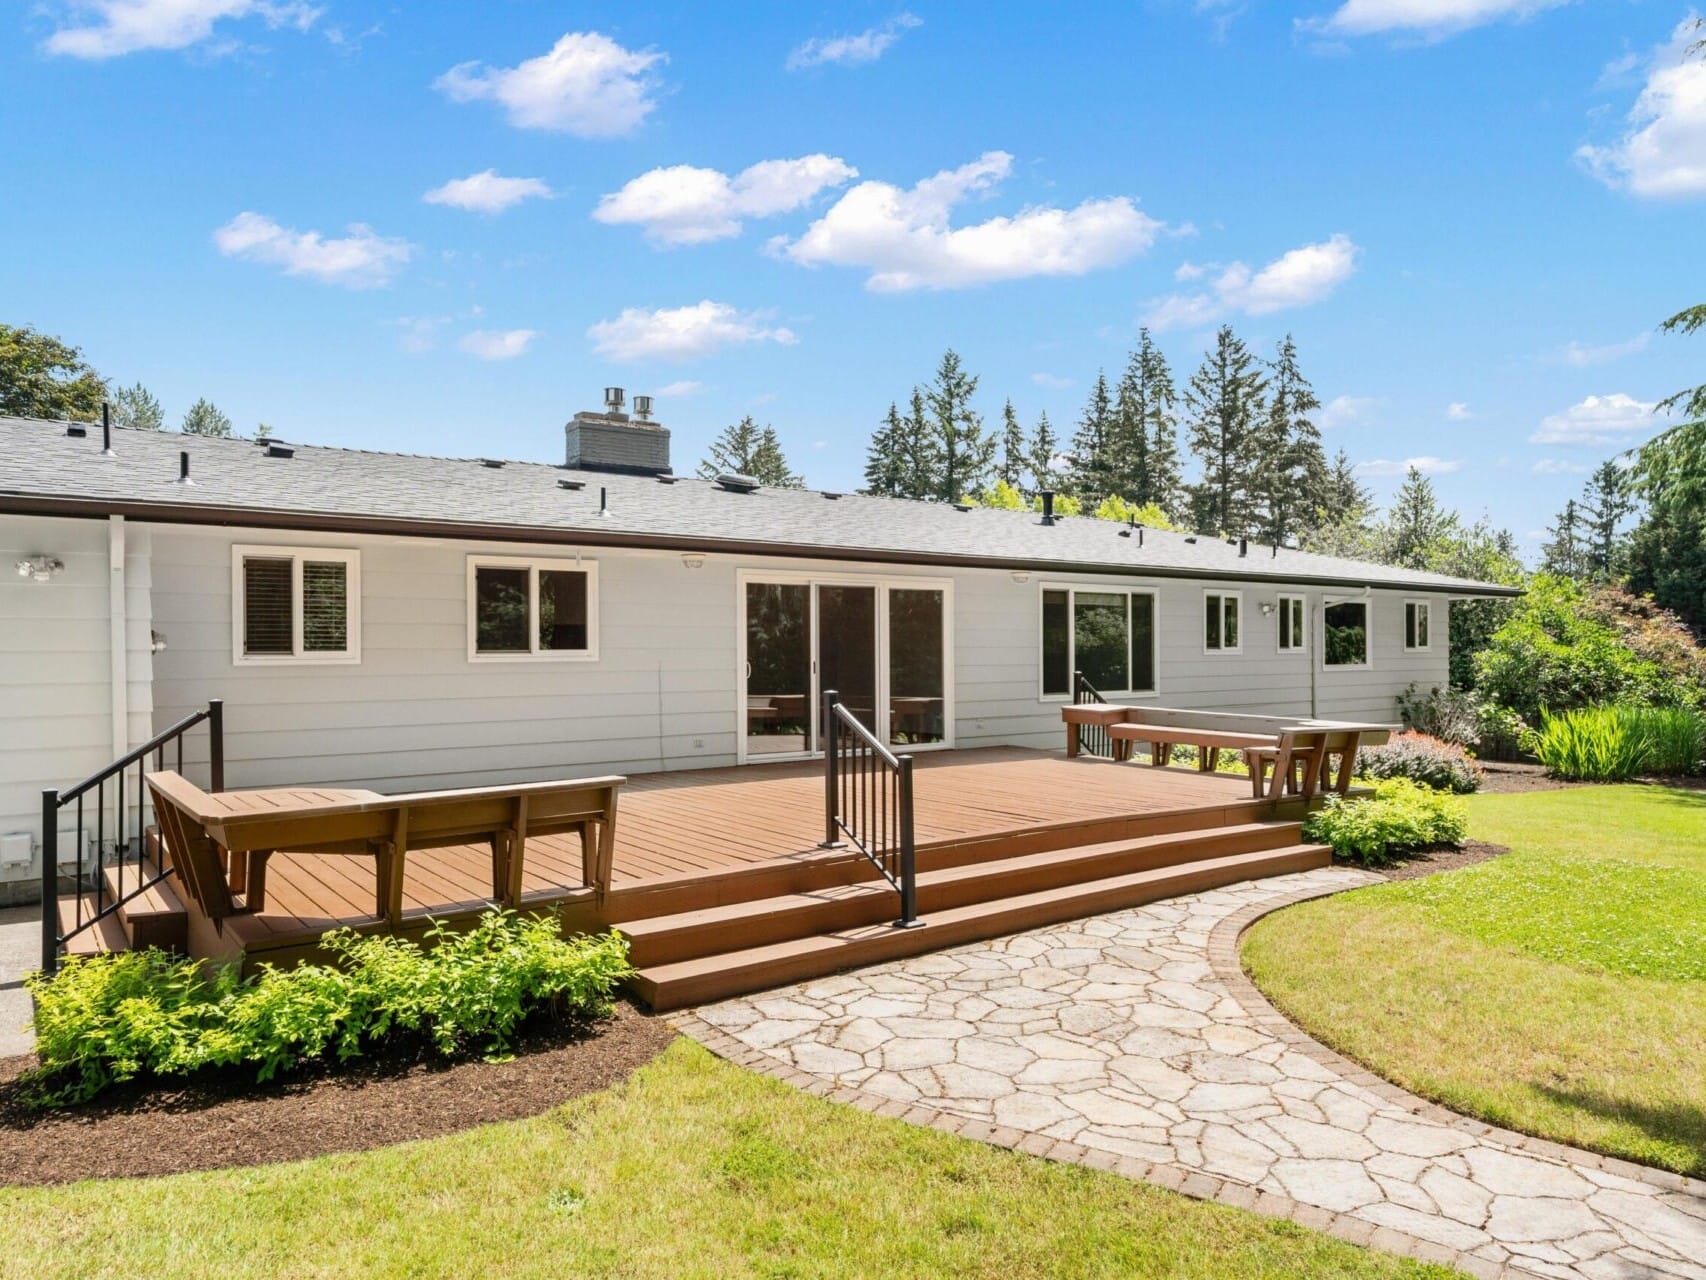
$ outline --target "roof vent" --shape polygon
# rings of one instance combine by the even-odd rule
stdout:
[[[81,424],[73,423],[67,425],[66,434],[68,437],[81,439],[87,437],[87,427]]]
[[[559,488],[571,491],[576,491],[583,490],[586,486],[586,482],[580,480],[570,479],[559,479],[557,483]]]
[[[646,395],[636,395],[633,400],[634,410],[634,416],[641,422],[649,421],[653,410],[653,397]]]
[[[1248,538],[1240,538],[1238,541],[1238,553],[1240,557],[1244,557],[1248,555]]]
[[[112,428],[109,402],[102,401],[102,412],[103,446],[101,457],[110,459],[116,457],[112,444]]]
[[[1044,490],[1039,493],[1042,506],[1042,524],[1051,526],[1055,523],[1054,506],[1055,495],[1053,491]]]
[[[190,473],[190,452],[184,449],[180,454],[180,462],[179,475],[176,483],[183,485],[191,485],[195,483],[192,479]]]
[[[606,387],[604,391],[604,402],[607,413],[613,417],[624,413],[625,395],[624,389],[620,387]]]
[[[505,465],[505,461],[500,459],[484,458],[479,459],[481,466],[492,469],[502,469]]]
[[[724,474],[716,477],[714,483],[726,491],[737,493],[754,493],[762,487],[759,481],[751,476],[736,474]]]
[[[832,491],[824,491],[821,496],[828,500],[838,500],[842,495],[841,493]]]
[[[1187,535],[1184,540],[1185,542],[1193,545],[1197,543],[1198,539],[1196,535]]]
[[[660,473],[656,478],[659,483],[670,485],[675,484],[679,478],[672,473]]]
[[[265,457],[287,459],[294,457],[294,448],[280,442],[270,442],[265,451]]]

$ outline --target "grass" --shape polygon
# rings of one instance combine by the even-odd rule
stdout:
[[[1382,885],[1286,910],[1259,922],[1244,939],[1243,962],[1262,991],[1312,1034],[1406,1088],[1489,1122],[1694,1176],[1706,1171],[1706,793],[1659,787],[1615,786],[1479,797],[1470,800],[1470,836],[1512,847],[1511,855],[1456,872]]]
[[[184,1175],[132,1187],[109,1182],[0,1192],[9,1274],[49,1277],[422,1277],[426,1276],[557,1277],[1196,1277],[1226,1280],[1290,1277],[1446,1277],[1454,1272],[1356,1248],[1311,1231],[1072,1166],[1054,1164],[836,1106],[725,1064],[682,1040],[623,1085],[539,1118],[363,1154],[255,1169]]]

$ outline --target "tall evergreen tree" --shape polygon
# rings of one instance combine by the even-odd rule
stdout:
[[[1264,382],[1247,347],[1227,325],[1218,330],[1215,345],[1191,379],[1184,396],[1190,447],[1202,466],[1202,479],[1191,491],[1194,524],[1200,532],[1231,535],[1247,532],[1255,523]]]
[[[1587,483],[1579,508],[1586,530],[1586,573],[1597,580],[1608,580],[1618,575],[1624,558],[1623,553],[1621,525],[1633,512],[1636,504],[1627,470],[1614,461],[1605,461],[1597,468]]]
[[[1404,481],[1395,494],[1387,518],[1387,538],[1389,546],[1384,562],[1412,569],[1425,569],[1428,565],[1430,556],[1439,541],[1457,532],[1460,522],[1456,514],[1445,509],[1440,503],[1433,482],[1417,468],[1411,465]]]
[[[942,501],[956,501],[981,489],[990,471],[998,442],[993,435],[984,432],[982,418],[970,404],[978,385],[978,377],[967,373],[957,352],[950,348],[943,355],[934,378],[923,395],[929,411],[930,434],[935,454],[934,482],[926,495]]]
[[[1114,407],[1105,373],[1099,370],[1074,436],[1071,450],[1072,464],[1070,483],[1072,494],[1091,510],[1114,493],[1117,477],[1123,472]]]
[[[1326,471],[1322,487],[1321,506],[1324,513],[1323,524],[1341,523],[1349,519],[1359,524],[1365,522],[1373,509],[1372,494],[1360,481],[1347,452],[1341,448]]]
[[[803,479],[789,468],[777,434],[772,426],[759,427],[749,414],[738,423],[726,427],[709,447],[707,456],[698,469],[699,476],[709,479],[726,473],[750,476],[766,486],[777,488],[803,488]]]
[[[114,393],[112,400],[112,414],[115,425],[136,429],[158,431],[164,427],[164,416],[161,403],[138,381],[134,386],[118,388]]]
[[[1279,343],[1270,370],[1267,412],[1257,469],[1261,518],[1260,537],[1274,543],[1284,543],[1299,531],[1319,521],[1328,472],[1319,429],[1310,415],[1321,407],[1319,400],[1299,368],[1295,343],[1289,333]]]
[[[1153,503],[1176,515],[1182,487],[1177,440],[1176,393],[1170,369],[1146,327],[1140,330],[1138,346],[1132,353],[1118,388],[1116,408],[1122,470],[1116,481],[1116,489],[1140,507]]]
[[[902,438],[904,427],[896,404],[891,401],[886,416],[872,437],[868,450],[864,474],[865,482],[864,493],[871,496],[902,497],[903,481]]]
[[[1542,546],[1542,568],[1545,572],[1574,578],[1583,576],[1586,560],[1582,543],[1582,526],[1581,511],[1575,499],[1570,499],[1566,503],[1555,524],[1548,529],[1549,538]]]
[[[1040,414],[1034,429],[1028,449],[1028,458],[1033,487],[1025,496],[1032,497],[1044,490],[1057,489],[1056,460],[1059,448],[1059,441],[1052,428],[1046,410]]]
[[[199,398],[186,413],[180,429],[185,434],[219,437],[229,437],[234,433],[231,418],[205,398]]]
[[[1022,489],[1026,468],[1026,448],[1023,430],[1017,418],[1010,398],[1004,402],[1000,444],[1000,457],[997,466],[998,479],[1015,490]]]

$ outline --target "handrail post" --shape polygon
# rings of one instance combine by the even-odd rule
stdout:
[[[52,975],[57,970],[59,945],[58,924],[58,823],[59,793],[57,789],[45,789],[42,794],[42,827],[41,844],[42,940],[41,969],[44,974]]]
[[[909,928],[918,926],[917,911],[913,796],[913,757],[909,754],[899,756],[898,791],[900,858],[900,883],[901,915],[896,927]]]
[[[225,790],[224,776],[223,699],[211,699],[208,705],[208,716],[210,747],[210,791],[216,793]]]
[[[829,849],[842,847],[837,823],[838,781],[838,727],[835,709],[839,701],[838,691],[826,689],[822,696],[822,726],[821,733],[825,750],[825,835],[819,847]]]

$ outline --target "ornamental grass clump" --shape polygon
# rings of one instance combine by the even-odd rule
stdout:
[[[1387,866],[1403,855],[1436,846],[1460,844],[1467,831],[1467,803],[1448,792],[1429,788],[1401,776],[1378,782],[1372,796],[1330,796],[1325,807],[1311,814],[1304,825],[1304,838],[1331,845],[1336,856],[1372,867]]]
[[[24,1081],[23,1099],[37,1108],[83,1103],[112,1084],[136,1078],[185,1076],[205,1068],[252,1066],[262,1082],[300,1063],[329,1058],[345,1062],[400,1036],[414,1036],[443,1056],[508,1054],[515,1031],[528,1016],[546,1009],[580,1020],[608,1014],[616,987],[630,972],[626,941],[618,933],[564,939],[557,917],[491,910],[467,933],[434,925],[424,942],[336,929],[320,940],[336,963],[280,969],[268,965],[246,978],[236,969],[152,950],[67,959],[56,975],[33,974],[25,981],[36,1002],[35,1029],[40,1065]]]
[[[1536,757],[1556,776],[1572,780],[1619,781],[1650,773],[1683,774],[1698,772],[1706,749],[1706,729],[1699,714],[1681,707],[1595,706],[1546,716],[1528,744]]]
[[[1481,767],[1462,746],[1419,732],[1396,733],[1383,745],[1361,749],[1358,754],[1356,770],[1359,775],[1373,779],[1407,778],[1422,785],[1459,794],[1472,793],[1481,787],[1484,777]]]

